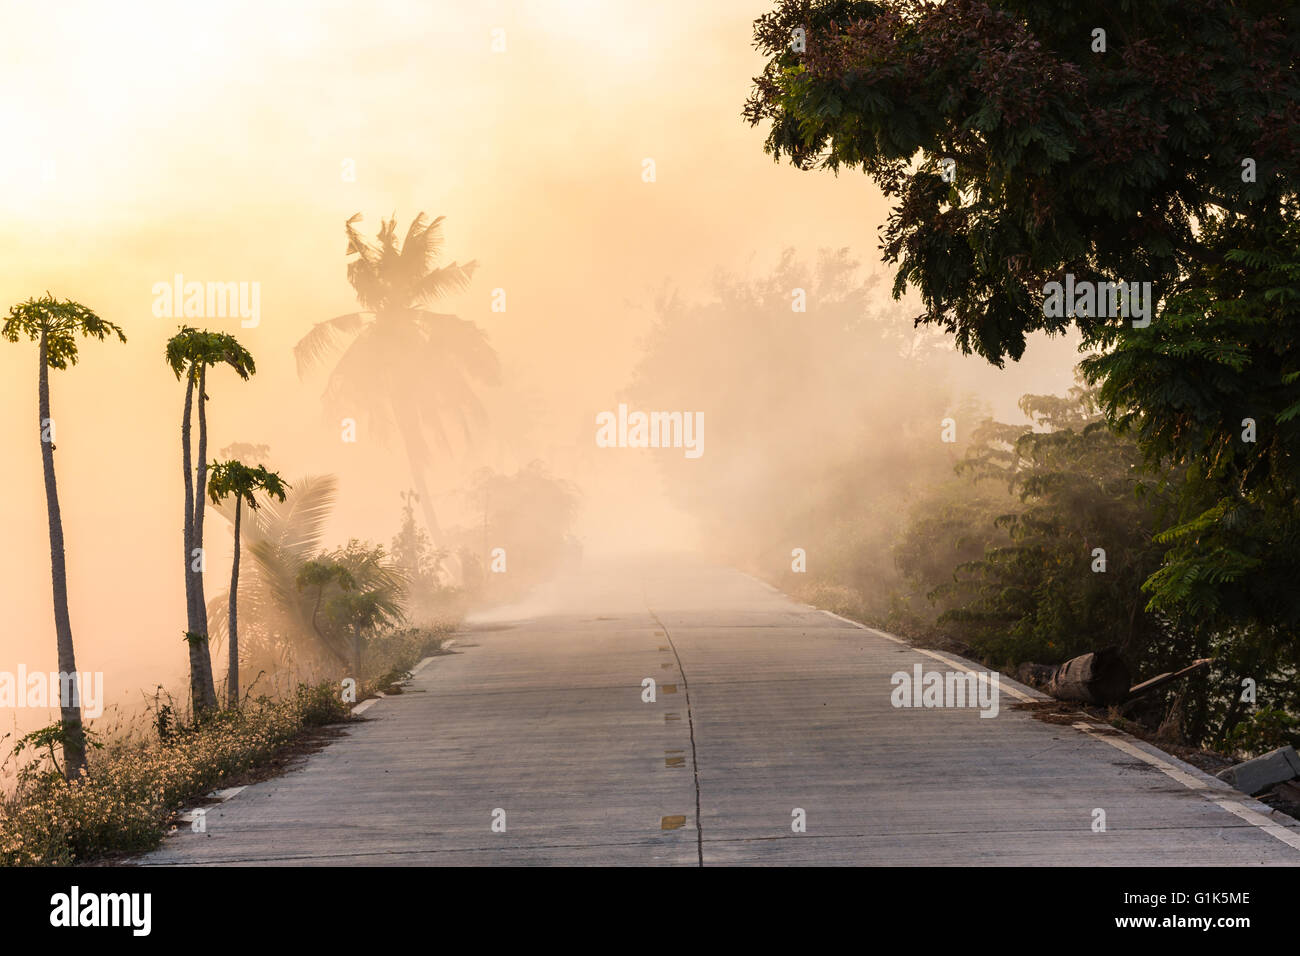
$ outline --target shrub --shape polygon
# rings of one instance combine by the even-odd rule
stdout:
[[[199,725],[183,728],[170,727],[159,740],[109,746],[79,780],[67,783],[47,773],[27,774],[15,793],[0,806],[0,865],[70,865],[110,853],[153,849],[162,839],[175,812],[231,778],[267,762],[308,729],[349,719],[349,708],[340,701],[335,684],[300,685],[287,700],[256,699],[240,709],[224,711]]]

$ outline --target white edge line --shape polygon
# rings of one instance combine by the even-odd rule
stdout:
[[[227,802],[246,789],[247,785],[221,789],[211,792],[207,796],[221,803]],[[207,806],[194,807],[181,811],[176,817],[177,822],[192,823],[195,818],[195,812],[200,809],[207,810]],[[181,832],[178,827],[173,833]]]
[[[362,714],[380,700],[389,696],[377,690],[375,697],[367,699],[355,705],[350,713],[354,716]],[[432,655],[424,658],[415,665],[409,673],[412,678],[435,659]],[[448,647],[455,643],[454,639],[450,639],[442,643],[441,647]],[[407,684],[406,679],[400,684]]]
[[[247,785],[221,789],[211,792],[208,796],[223,803],[233,798],[246,789]],[[350,713],[354,716],[361,714],[386,696],[383,692],[377,692],[377,696],[363,701],[352,708]],[[176,816],[176,821],[184,823],[193,823],[195,809],[207,809],[207,806],[190,808],[183,810]],[[434,656],[428,656],[417,663],[410,673],[413,676],[434,660]],[[454,643],[454,638],[443,642],[441,646],[446,647]],[[182,832],[178,828],[174,833]]]
[[[1092,737],[1103,741],[1159,770],[1216,805],[1291,847],[1300,850],[1300,828],[1282,825],[1275,820],[1229,795],[1234,791],[1223,782],[1205,775],[1204,780],[1137,746],[1135,741],[1124,739],[1125,735],[1098,734],[1093,726],[1079,721],[1071,726]],[[1226,789],[1228,793],[1213,791]]]
[[[1229,785],[1187,764],[1187,771],[1176,765],[1176,758],[1164,759],[1142,748],[1139,741],[1120,731],[1103,734],[1096,732],[1095,725],[1077,721],[1072,726],[1090,737],[1103,741],[1120,750],[1145,762],[1226,811],[1262,830],[1283,843],[1300,850],[1300,828],[1282,824],[1230,795],[1235,792]],[[834,618],[925,655],[957,667],[969,664],[972,671],[979,666],[973,662],[966,662],[954,655],[952,659],[938,653],[915,647],[897,637],[823,609],[817,609]],[[1027,688],[1035,696],[1029,697],[1010,687],[1005,687],[1013,696],[1026,701],[1054,699]],[[976,670],[982,680],[985,676]]]
[[[744,576],[749,578],[770,592],[788,597],[780,589],[756,576],[744,571],[738,569],[734,569]]]
[[[893,642],[913,651],[944,663],[956,669],[974,673],[983,682],[988,683],[987,669],[981,669],[982,665],[955,655],[947,655],[914,646],[902,639],[883,631],[862,624],[825,609],[814,609],[859,629],[865,630],[876,636]],[[1004,674],[999,674],[999,690],[1022,702],[1048,701],[1054,699],[1033,689],[1013,681]]]

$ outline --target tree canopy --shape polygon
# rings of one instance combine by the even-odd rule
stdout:
[[[120,342],[125,343],[126,337],[119,326],[96,315],[90,308],[71,300],[59,300],[47,293],[43,298],[32,298],[11,307],[8,317],[0,329],[0,336],[11,342],[16,342],[24,336],[33,341],[39,341],[43,333],[46,339],[47,363],[50,368],[62,370],[78,362],[77,335],[102,340],[111,335],[116,335]]]
[[[1300,279],[1296,176],[1300,162],[1300,18],[1267,0],[1129,0],[1061,5],[1019,0],[783,0],[755,23],[755,45],[768,59],[743,113],[752,125],[768,124],[766,151],[801,168],[862,169],[893,203],[880,243],[885,261],[895,265],[894,296],[914,287],[925,308],[914,321],[946,330],[960,348],[1000,365],[1021,358],[1031,333],[1078,328],[1088,357],[1082,365],[1110,425],[1134,430],[1141,461],[1159,474],[1177,474],[1180,519],[1158,538],[1168,553],[1145,583],[1152,610],[1274,627],[1300,622],[1300,598],[1292,584],[1300,570],[1300,522],[1294,514],[1300,453],[1300,354],[1293,343]],[[1154,319],[1146,326],[1106,313],[1048,315],[1045,286],[1068,275],[1076,280],[1151,283]]]

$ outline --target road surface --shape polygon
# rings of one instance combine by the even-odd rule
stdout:
[[[1300,826],[1146,744],[1102,729],[1043,722],[1017,703],[1036,694],[1002,679],[997,716],[984,718],[977,707],[896,707],[893,674],[970,669],[969,662],[942,659],[791,600],[745,574],[684,559],[603,563],[587,560],[588,567],[521,606],[471,621],[451,649],[419,670],[403,694],[379,700],[340,738],[281,777],[253,785],[206,812],[206,833],[183,828],[140,861],[148,865],[199,864],[335,865],[668,864],[1052,865],[1300,865]],[[655,701],[643,701],[645,679],[655,681]]]

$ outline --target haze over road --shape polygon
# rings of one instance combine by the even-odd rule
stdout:
[[[206,812],[207,833],[182,829],[142,861],[149,864],[866,864],[1300,865],[1300,826],[1146,744],[1042,721],[1017,705],[1016,696],[1039,696],[1004,679],[997,717],[983,719],[978,708],[895,708],[891,674],[955,668],[935,657],[807,607],[736,571],[671,558],[603,563],[589,557],[585,567],[527,604],[473,619],[450,650],[418,671],[404,694],[380,700],[346,734],[284,776],[254,785]],[[642,680],[657,681],[657,701],[642,702]],[[796,807],[806,814],[806,833],[791,832]],[[1106,832],[1093,832],[1096,808],[1105,810]],[[505,833],[491,830],[497,809],[505,811]]]

